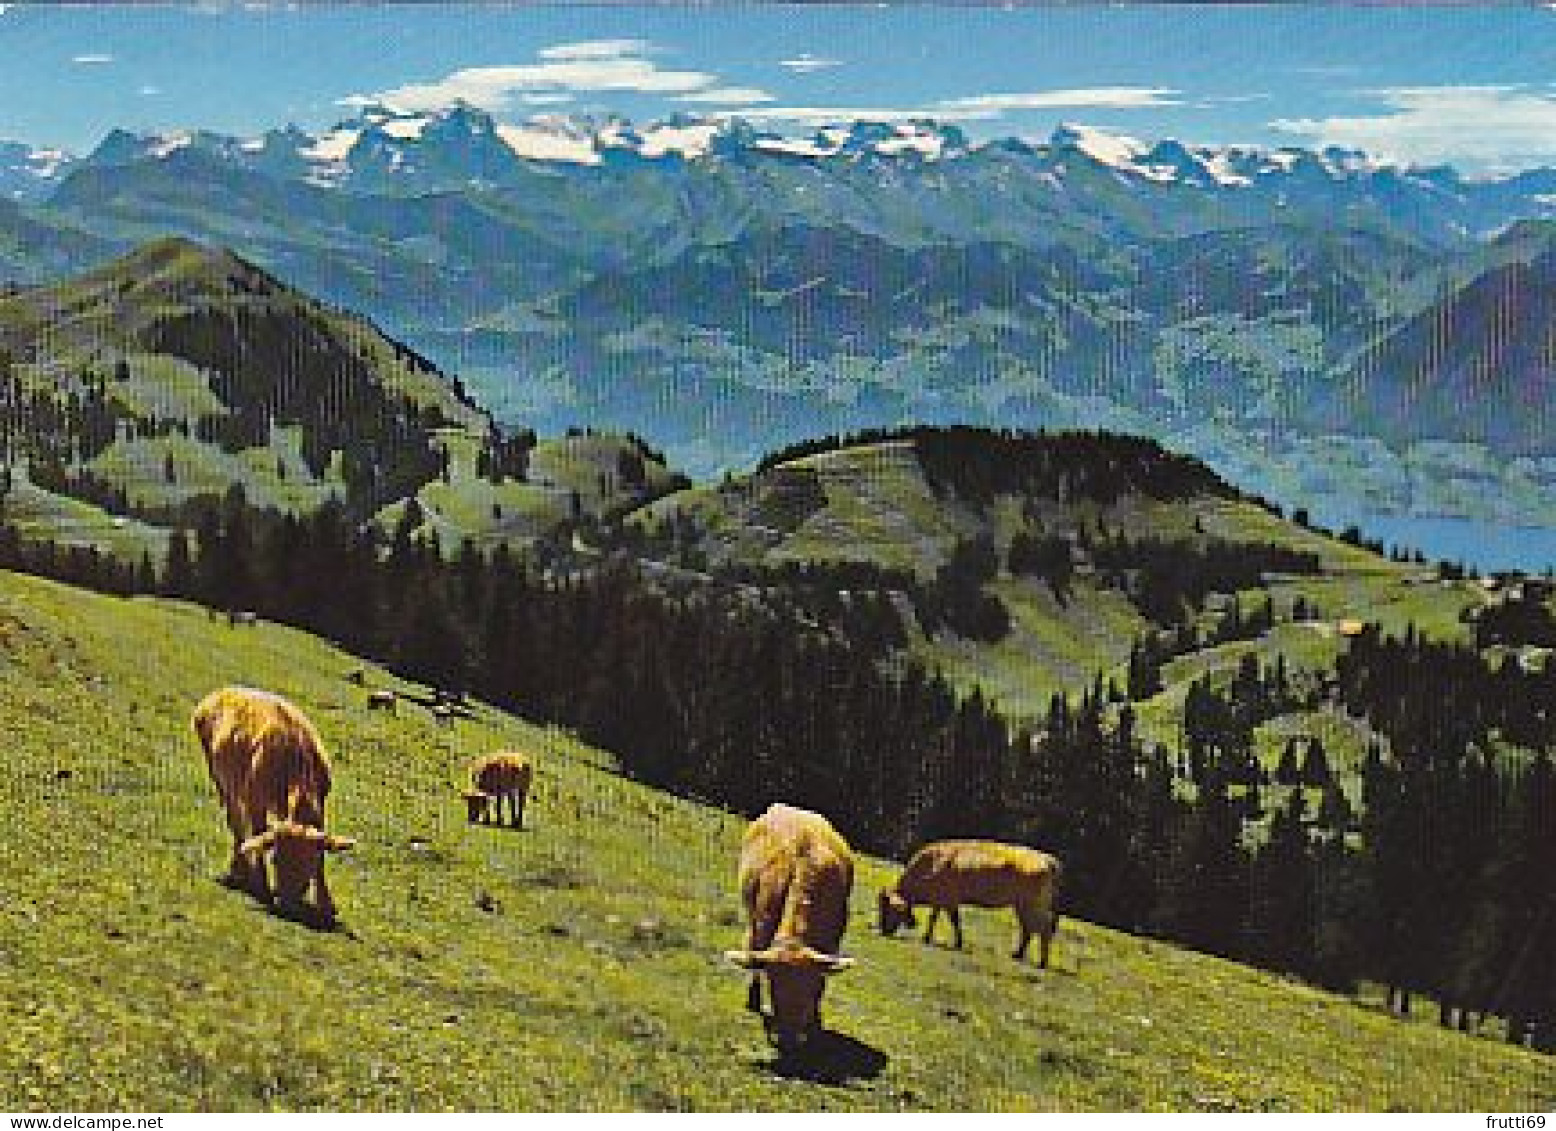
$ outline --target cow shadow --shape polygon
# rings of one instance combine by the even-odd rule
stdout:
[[[316,933],[338,935],[354,940],[357,936],[339,917],[326,917],[310,904],[293,907],[283,907],[278,904],[270,904],[267,909],[271,915],[286,922],[296,924]]]
[[[247,897],[254,910],[318,933],[338,934],[355,940],[356,934],[337,917],[326,917],[311,903],[287,906],[272,899],[262,898],[244,884],[235,880],[229,875],[224,874],[215,879],[219,886]]]
[[[833,1087],[844,1087],[856,1081],[873,1079],[879,1076],[889,1061],[887,1054],[875,1047],[848,1035],[824,1028],[797,1050],[779,1054],[764,1066],[769,1073],[782,1078]]]

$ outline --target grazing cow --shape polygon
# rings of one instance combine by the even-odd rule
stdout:
[[[229,626],[234,627],[255,627],[258,623],[258,615],[253,611],[229,610],[227,614]]]
[[[450,728],[454,726],[456,717],[453,709],[445,704],[439,703],[433,705],[430,711],[434,721],[439,727]]]
[[[471,787],[463,793],[467,806],[467,815],[470,823],[502,822],[504,800],[508,805],[510,822],[513,827],[522,827],[524,811],[533,776],[533,765],[529,756],[519,753],[497,753],[477,760],[470,767]]]
[[[366,685],[367,676],[367,672],[365,668],[359,667],[351,670],[346,676],[347,681],[357,686],[362,687]]]
[[[1040,936],[1040,966],[1048,967],[1051,942],[1059,920],[1054,904],[1061,872],[1060,862],[1049,854],[1022,846],[975,840],[951,840],[926,844],[913,855],[894,889],[879,892],[880,931],[889,936],[902,926],[916,926],[913,911],[915,904],[932,908],[923,940],[930,941],[941,911],[945,911],[955,931],[954,944],[959,950],[963,944],[959,910],[962,905],[981,907],[1014,907],[1020,926],[1020,938],[1013,957],[1023,960],[1033,933]]]
[[[383,710],[393,714],[397,711],[397,694],[392,690],[383,689],[370,692],[367,698],[367,707],[369,711]]]
[[[227,881],[267,902],[273,897],[264,854],[273,854],[275,874],[274,898],[283,910],[297,911],[310,885],[314,886],[318,913],[327,924],[335,919],[335,907],[323,873],[324,852],[347,850],[356,842],[324,832],[324,809],[331,782],[329,764],[319,734],[301,711],[283,698],[263,691],[229,687],[212,692],[197,705],[192,722],[207,758],[209,771],[225,810],[234,845]]]
[[[781,1052],[793,1052],[820,1031],[819,1007],[826,977],[851,967],[855,960],[837,955],[846,926],[854,872],[850,847],[825,818],[813,812],[776,803],[746,829],[739,865],[739,882],[749,924],[746,949],[726,952],[727,959],[753,972],[747,996],[747,1009],[761,1012],[761,973],[767,974],[773,1016],[763,1023]]]

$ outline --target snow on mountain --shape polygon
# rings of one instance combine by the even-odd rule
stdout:
[[[63,150],[52,148],[34,148],[21,143],[0,142],[0,195],[17,201],[29,201],[43,197],[62,176],[73,166],[77,159]]]
[[[508,160],[596,165],[609,155],[616,159],[703,161],[749,154],[808,159],[906,159],[935,162],[962,160],[990,148],[1031,153],[1045,169],[1078,157],[1140,183],[1193,185],[1213,189],[1247,188],[1261,181],[1304,173],[1335,181],[1367,178],[1386,168],[1360,152],[1335,148],[1319,151],[1192,145],[1169,139],[1152,143],[1081,124],[1061,124],[1045,143],[1028,146],[1009,140],[972,144],[957,127],[931,121],[842,121],[800,137],[730,118],[713,119],[682,115],[640,127],[623,119],[541,115],[517,122],[497,121],[483,111],[462,104],[432,113],[413,113],[368,104],[351,119],[313,134],[291,127],[256,138],[236,139],[201,131],[142,136],[115,129],[85,160],[98,166],[162,159],[191,148],[278,175],[301,176],[316,183],[340,186],[392,174],[457,183],[462,173],[479,182],[501,174]],[[20,192],[20,186],[57,181],[75,161],[58,152],[0,145],[0,191]],[[32,179],[21,180],[23,165]]]
[[[1063,124],[1052,133],[1049,144],[1053,150],[1074,150],[1100,164],[1126,171],[1140,171],[1139,159],[1147,152],[1146,144],[1136,139],[1077,124]]]
[[[793,163],[814,164],[850,187],[836,196],[814,179],[792,187],[818,208],[843,207],[876,184],[891,196],[883,222],[903,207],[902,222],[918,232],[940,231],[948,237],[1017,238],[1032,215],[1076,218],[1091,231],[1116,231],[1130,195],[1158,201],[1168,192],[1185,207],[1134,214],[1166,234],[1332,215],[1336,209],[1402,223],[1426,238],[1456,238],[1461,233],[1492,234],[1520,217],[1550,215],[1555,173],[1545,170],[1496,181],[1468,180],[1449,168],[1417,169],[1387,165],[1355,150],[1191,144],[1175,140],[1146,141],[1081,124],[1063,124],[1044,141],[1007,138],[973,142],[956,126],[928,120],[844,121],[792,132],[769,120],[683,115],[640,125],[618,117],[541,115],[509,122],[462,103],[432,113],[367,104],[331,128],[310,131],[291,126],[243,139],[197,130],[145,136],[114,129],[85,159],[22,145],[0,145],[0,194],[24,201],[45,201],[76,167],[109,168],[197,156],[237,170],[352,193],[407,195],[522,185],[534,166],[631,168],[635,165],[748,168],[775,177],[762,192],[781,191]],[[962,194],[970,204],[954,217],[943,210],[946,190]],[[1031,212],[1012,213],[1013,200]]]
[[[534,118],[522,125],[500,124],[497,128],[498,135],[516,157],[525,160],[592,165],[599,164],[601,159],[593,134],[576,129],[565,119]]]

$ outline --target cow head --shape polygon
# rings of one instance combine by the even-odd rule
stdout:
[[[328,834],[313,826],[288,821],[273,823],[267,831],[243,842],[239,850],[251,856],[272,852],[275,869],[275,896],[281,905],[294,905],[300,902],[310,882],[320,874],[323,853],[348,850],[356,845],[355,839]]]
[[[904,926],[916,927],[916,920],[911,905],[893,890],[882,890],[878,895],[879,929],[882,934],[889,937]]]
[[[772,1004],[772,1016],[768,1025],[769,1036],[782,1052],[791,1052],[808,1040],[819,1027],[819,1004],[827,977],[852,967],[856,960],[836,955],[825,954],[798,942],[790,941],[761,951],[742,950],[726,952],[725,958],[743,968],[767,973]]]
[[[491,795],[479,790],[472,789],[464,791],[463,796],[467,806],[467,814],[468,822],[474,824],[486,819],[492,799]]]

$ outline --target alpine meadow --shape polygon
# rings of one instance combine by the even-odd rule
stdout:
[[[1268,6],[148,6],[0,5],[0,315],[0,963],[0,1108],[9,1111],[751,1111],[1540,1112],[1556,1108],[1556,98],[1535,57],[1546,9]]]

